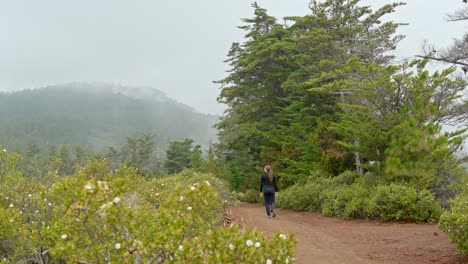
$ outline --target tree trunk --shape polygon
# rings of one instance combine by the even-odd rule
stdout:
[[[360,175],[364,174],[363,173],[363,169],[362,167],[360,153],[358,152],[354,152],[355,161],[357,173]],[[355,139],[354,141],[354,145],[357,146],[359,145],[359,140]]]

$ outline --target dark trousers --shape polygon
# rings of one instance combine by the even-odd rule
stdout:
[[[271,190],[268,188],[264,188],[263,191],[264,202],[267,215],[270,216],[271,211],[275,209],[275,194],[274,190],[275,189]]]

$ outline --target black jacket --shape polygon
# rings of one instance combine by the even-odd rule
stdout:
[[[270,181],[267,173],[265,173],[261,176],[260,183],[260,192],[262,192],[264,186],[274,187],[276,193],[277,192],[279,191],[277,184],[277,180],[275,175],[273,173],[273,180],[271,183]]]

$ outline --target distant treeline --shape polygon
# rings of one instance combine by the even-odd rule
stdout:
[[[209,145],[207,150],[205,151],[192,139],[187,138],[180,141],[170,141],[166,149],[160,149],[156,144],[156,136],[148,134],[137,137],[127,137],[125,143],[119,146],[114,146],[110,147],[104,152],[94,152],[79,145],[72,146],[65,144],[51,146],[46,152],[41,151],[37,145],[28,145],[24,152],[18,153],[17,169],[26,177],[41,177],[51,172],[60,176],[64,176],[71,175],[83,169],[90,161],[100,159],[106,159],[109,165],[109,170],[114,170],[123,165],[131,166],[137,169],[141,175],[148,177],[153,177],[178,173],[184,169],[194,169],[201,172],[212,173],[220,177],[226,174],[215,154],[213,145]],[[4,152],[8,152],[5,148]]]

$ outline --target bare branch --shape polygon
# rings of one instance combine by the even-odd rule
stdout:
[[[450,47],[443,49],[437,51],[435,47],[423,45],[423,52],[426,54],[417,56],[418,57],[431,60],[463,66],[462,68],[466,73],[468,70],[468,34],[465,34],[462,39],[455,39],[453,43]]]
[[[464,63],[464,62],[450,60],[446,58],[437,57],[431,56],[421,55],[417,55],[417,57],[425,59],[433,60],[442,62],[456,64],[456,65],[467,66],[468,68],[468,63]]]
[[[446,18],[447,21],[452,22],[466,20],[468,20],[468,7],[463,8],[465,9],[458,10],[452,13],[447,15]]]

